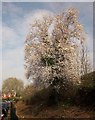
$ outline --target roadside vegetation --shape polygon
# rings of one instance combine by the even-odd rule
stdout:
[[[38,90],[31,85],[27,86],[23,95],[23,100],[22,98],[23,104],[25,104],[27,106],[31,106],[31,115],[36,116],[36,115],[40,115],[43,110],[48,108],[52,109],[52,113],[54,109],[55,110],[59,110],[61,113],[63,108],[63,110],[68,110],[72,108],[75,109],[75,114],[76,112],[76,108],[80,109],[80,111],[84,110],[86,112],[84,113],[91,112],[94,116],[95,110],[95,72],[93,72],[86,75],[82,76],[83,82],[78,86],[73,87],[75,88],[69,88],[69,90],[61,90],[61,94],[59,94],[53,89],[50,86],[46,88],[39,90]],[[87,82],[86,86],[84,83],[86,83]]]

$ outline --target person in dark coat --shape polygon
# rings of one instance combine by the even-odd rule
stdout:
[[[19,120],[17,115],[16,114],[16,108],[14,104],[12,102],[11,104],[11,120]]]

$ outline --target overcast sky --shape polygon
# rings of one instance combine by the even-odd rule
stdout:
[[[51,2],[46,3],[42,2],[43,3],[35,2],[37,3],[29,2],[3,2],[2,5],[2,42],[3,64],[2,68],[3,68],[2,74],[3,78],[3,80],[9,77],[16,77],[25,81],[26,81],[24,73],[25,73],[24,68],[24,42],[26,38],[26,36],[29,30],[29,23],[31,23],[31,18],[32,20],[33,16],[39,16],[43,14],[41,13],[57,13],[62,11],[68,8],[73,7],[77,8],[79,11],[79,20],[82,25],[83,25],[85,30],[88,35],[88,45],[91,56],[93,55],[93,3],[81,3],[83,2],[77,3],[69,3],[71,2],[66,3],[54,2],[56,3]],[[8,0],[4,0],[6,1]]]

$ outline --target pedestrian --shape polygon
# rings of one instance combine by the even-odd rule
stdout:
[[[11,106],[11,120],[19,120],[16,114],[16,109],[15,104],[12,103]]]

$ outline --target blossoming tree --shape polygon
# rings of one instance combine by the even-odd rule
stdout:
[[[82,50],[82,44],[86,43],[85,42],[85,34],[83,28],[83,27],[78,21],[78,11],[72,7],[64,12],[57,15],[53,14],[55,15],[49,16],[51,15],[44,16],[40,19],[35,19],[35,20],[31,25],[31,30],[27,37],[26,41],[25,42],[25,66],[27,79],[28,79],[32,80],[35,85],[38,86],[43,87],[41,88],[51,85],[57,89],[58,89],[65,86],[69,83],[76,84],[80,83],[81,62],[80,58]]]

